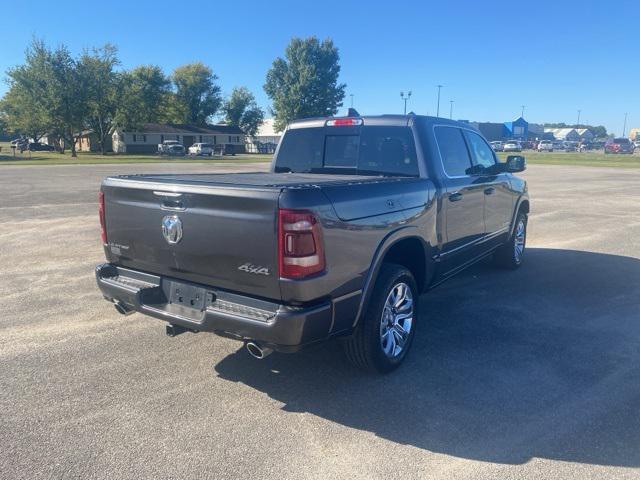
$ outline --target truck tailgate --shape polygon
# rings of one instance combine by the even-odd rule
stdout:
[[[107,234],[107,254],[111,262],[117,265],[271,299],[280,299],[277,252],[277,207],[281,190],[278,186],[230,185],[219,184],[205,185],[195,182],[164,182],[160,179],[128,178],[113,177],[105,180],[102,187],[105,200],[105,219]]]

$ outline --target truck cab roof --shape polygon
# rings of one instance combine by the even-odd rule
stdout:
[[[398,114],[384,114],[382,115],[341,116],[337,117],[317,117],[295,120],[289,123],[287,129],[321,127],[327,126],[327,122],[334,121],[361,120],[361,125],[378,126],[408,126],[418,120],[424,124],[450,125],[465,128],[473,128],[467,123],[439,117],[411,114],[402,115]]]

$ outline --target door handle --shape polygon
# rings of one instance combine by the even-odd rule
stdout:
[[[495,188],[493,187],[489,187],[484,190],[485,195],[490,195],[494,193],[495,192]]]
[[[168,210],[176,210],[180,211],[185,210],[185,208],[182,200],[180,199],[171,199],[165,198],[162,202],[162,208]]]
[[[451,202],[453,202],[461,200],[463,197],[463,195],[459,192],[454,192],[448,195],[450,196],[448,197]]]

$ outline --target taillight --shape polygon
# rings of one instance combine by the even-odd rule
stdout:
[[[101,230],[101,238],[103,244],[107,244],[106,224],[105,217],[105,205],[104,194],[101,190],[98,195],[99,199],[99,214]]]
[[[279,274],[281,278],[300,279],[316,273],[322,272],[325,268],[325,261],[321,226],[316,216],[311,212],[303,210],[296,210],[280,209],[278,217],[278,242]]]

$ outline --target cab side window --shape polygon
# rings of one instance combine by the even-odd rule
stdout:
[[[468,150],[464,140],[462,131],[457,127],[439,126],[434,129],[437,142],[445,172],[450,177],[464,176],[468,174],[471,164]]]
[[[474,166],[480,166],[484,168],[491,168],[496,162],[493,150],[480,135],[465,130],[464,134],[467,140],[467,141],[471,155],[471,159]]]

